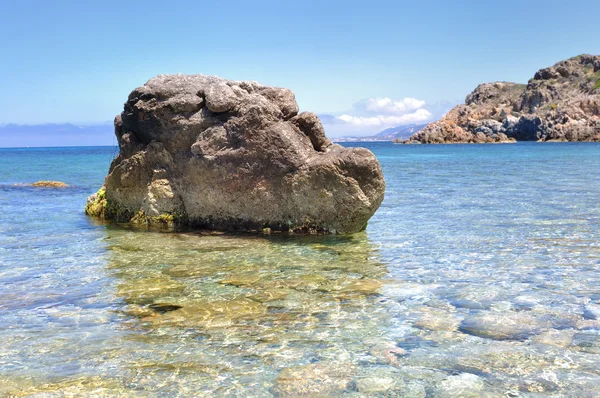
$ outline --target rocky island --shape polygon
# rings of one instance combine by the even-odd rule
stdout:
[[[113,161],[103,187],[88,199],[86,214],[114,221],[146,225],[183,226],[221,230],[352,233],[362,230],[383,200],[385,187],[381,166],[372,152],[362,148],[345,148],[332,142],[326,137],[321,122],[315,114],[307,112],[300,113],[293,93],[287,89],[264,86],[255,82],[235,81],[204,75],[159,75],[133,91],[129,96],[123,112],[115,118],[115,132],[119,146],[119,153]]]
[[[482,84],[466,97],[465,104],[454,107],[442,120],[430,124],[402,143],[484,143],[526,141],[600,141],[600,56],[581,55],[558,63],[551,67],[539,70],[527,84],[501,82]]]

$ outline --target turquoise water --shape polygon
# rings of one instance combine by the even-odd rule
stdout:
[[[420,397],[455,396],[593,397],[600,395],[600,207],[600,145],[587,143],[409,146],[364,142],[382,162],[387,185],[386,198],[365,232],[349,237],[271,237],[207,233],[166,233],[134,231],[97,222],[82,215],[86,197],[100,187],[116,149],[109,148],[0,149],[0,394],[37,397],[72,396],[295,396],[309,393],[320,396],[397,396]],[[38,180],[62,180],[72,187],[61,189],[47,189],[24,186]]]

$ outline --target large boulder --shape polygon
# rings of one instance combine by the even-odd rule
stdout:
[[[287,89],[263,86],[255,82],[239,82],[203,75],[159,75],[130,94],[123,111],[115,120],[115,129],[120,151],[112,163],[105,184],[100,193],[89,198],[86,213],[119,222],[175,225],[224,230],[257,230],[353,233],[362,230],[383,200],[385,185],[380,164],[371,152],[362,148],[347,148],[330,143],[317,116],[308,112],[299,113],[293,93]]]

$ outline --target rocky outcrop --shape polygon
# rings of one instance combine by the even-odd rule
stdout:
[[[454,108],[441,120],[430,124],[403,143],[477,143],[527,141],[600,141],[600,56],[582,55],[558,63],[552,67],[542,69],[525,85],[502,82],[482,84],[467,96],[465,103]]]
[[[255,82],[238,82],[202,75],[159,75],[130,94],[123,111],[115,120],[115,129],[120,151],[112,163],[103,188],[88,199],[86,214],[122,222],[230,230],[294,231],[351,233],[361,230],[380,205],[384,195],[385,184],[379,162],[370,151],[360,148],[345,148],[329,141],[317,116],[308,112],[299,113],[293,93],[287,89],[263,86]]]
[[[65,183],[60,181],[53,181],[41,180],[30,185],[34,187],[49,188],[64,188],[69,186]]]

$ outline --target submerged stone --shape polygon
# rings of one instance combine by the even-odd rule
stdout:
[[[347,389],[352,377],[357,371],[355,366],[349,363],[339,362],[317,362],[317,363],[283,369],[277,378],[275,390],[281,396],[328,396],[341,394]]]
[[[439,311],[425,313],[415,322],[415,326],[419,328],[434,331],[456,331],[461,321],[461,320],[452,314]]]
[[[540,330],[542,325],[535,317],[522,313],[489,313],[480,314],[464,319],[460,325],[460,331],[480,337],[498,340],[524,340],[530,337]]]
[[[439,389],[439,397],[482,397],[485,389],[485,381],[480,377],[473,374],[464,373],[459,375],[451,376],[441,382]]]
[[[300,231],[312,233],[323,232],[352,233],[362,230],[383,200],[385,185],[380,164],[371,152],[362,148],[345,148],[328,140],[317,116],[309,112],[299,113],[293,93],[287,89],[263,86],[253,82],[239,82],[203,75],[159,75],[133,91],[126,102],[124,111],[115,120],[115,129],[120,151],[112,163],[102,192],[91,196],[86,207],[86,214],[116,221],[170,227],[176,225],[210,229],[263,231],[267,233]]]
[[[600,305],[592,303],[588,303],[584,308],[583,315],[585,319],[596,320],[600,319]]]
[[[600,354],[600,335],[596,333],[578,333],[573,336],[572,344],[573,348],[581,351],[593,354]]]

